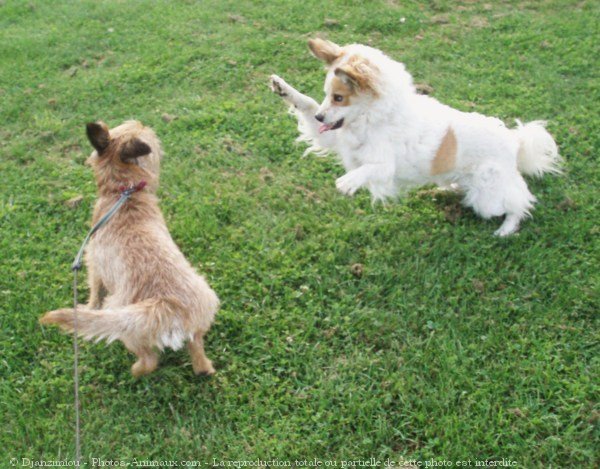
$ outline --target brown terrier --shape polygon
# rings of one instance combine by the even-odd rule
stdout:
[[[117,201],[124,187],[146,187],[136,192],[92,238],[86,251],[90,297],[88,305],[78,307],[78,334],[87,339],[105,340],[109,343],[118,339],[139,358],[132,367],[132,375],[139,376],[153,372],[158,367],[158,350],[169,347],[177,351],[187,340],[195,374],[213,374],[215,370],[204,352],[203,337],[209,329],[219,306],[218,297],[203,278],[195,272],[171,238],[160,210],[156,196],[162,152],[160,142],[152,130],[136,121],[128,121],[111,130],[102,122],[87,124],[87,136],[95,149],[88,161],[94,169],[98,188],[98,199],[95,206],[92,223],[96,223]],[[46,313],[39,321],[43,324],[56,324],[68,331],[73,331],[74,309],[61,309]]]

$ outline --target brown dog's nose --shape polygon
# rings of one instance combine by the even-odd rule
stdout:
[[[316,120],[320,122],[323,122],[325,117],[324,114],[316,114],[315,117]]]

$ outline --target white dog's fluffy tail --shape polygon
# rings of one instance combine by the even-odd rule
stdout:
[[[519,171],[525,175],[540,177],[545,173],[561,173],[561,165],[562,159],[558,152],[558,148],[553,138],[545,128],[546,122],[542,121],[534,121],[523,125],[518,119],[516,130],[519,141],[519,147],[517,159],[517,166]]]

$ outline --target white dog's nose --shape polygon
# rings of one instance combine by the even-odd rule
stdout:
[[[325,117],[324,114],[320,113],[315,115],[315,119],[320,122],[323,122]]]

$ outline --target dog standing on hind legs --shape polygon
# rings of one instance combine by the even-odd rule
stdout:
[[[111,130],[102,122],[87,124],[87,135],[95,150],[88,160],[94,170],[98,188],[98,196],[92,220],[94,224],[109,210],[118,199],[124,187],[136,186],[143,181],[146,185],[142,190],[135,192],[106,225],[93,235],[86,251],[90,297],[87,305],[78,306],[78,334],[86,339],[106,340],[110,342],[119,340],[138,357],[131,370],[135,377],[150,373],[158,367],[158,351],[167,347],[178,350],[187,342],[195,374],[212,374],[216,371],[205,354],[203,339],[210,327],[219,306],[218,297],[203,278],[197,274],[171,238],[158,204],[156,194],[162,152],[160,142],[152,130],[136,121],[129,121]],[[74,312],[72,308],[48,312],[39,320],[43,324],[56,324],[68,331],[73,331]]]
[[[327,71],[324,88],[326,96],[321,104],[302,94],[276,75],[270,77],[270,88],[285,101],[298,119],[299,140],[309,143],[307,151],[322,154],[333,152],[338,154],[347,173],[336,181],[337,190],[351,196],[360,188],[367,188],[375,201],[395,197],[413,187],[426,184],[457,187],[465,193],[463,202],[483,218],[505,216],[504,221],[495,234],[499,236],[507,236],[517,231],[521,220],[529,215],[535,200],[521,174],[541,177],[545,173],[560,172],[560,158],[556,144],[540,120],[510,129],[499,119],[475,113],[462,112],[445,105],[430,97],[417,94],[410,75],[402,63],[393,60],[377,49],[357,44],[342,47],[322,39],[311,39],[308,44],[312,54],[325,63]]]

